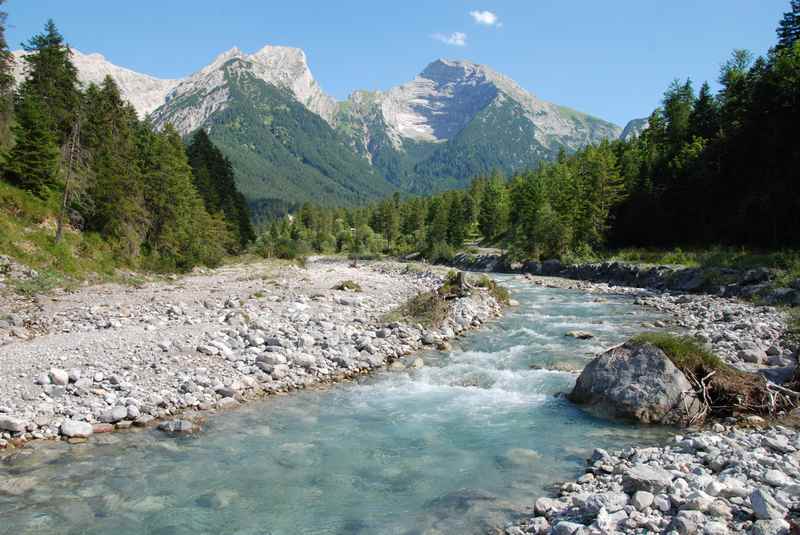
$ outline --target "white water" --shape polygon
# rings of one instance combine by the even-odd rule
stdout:
[[[641,330],[640,324],[658,317],[622,298],[602,298],[573,291],[544,289],[510,278],[503,278],[521,304],[496,323],[459,341],[453,352],[425,354],[425,369],[382,373],[362,382],[266,400],[211,419],[199,438],[168,438],[154,431],[98,436],[90,445],[75,447],[52,444],[25,450],[0,464],[0,477],[34,477],[37,486],[23,497],[0,497],[0,533],[185,534],[211,533],[250,534],[362,534],[483,533],[531,510],[533,498],[548,491],[552,483],[576,476],[593,447],[617,447],[660,439],[661,432],[591,418],[557,394],[570,390],[574,374],[532,368],[562,363],[583,364],[591,355]],[[597,337],[586,342],[566,337],[564,332],[577,329],[593,332]]]

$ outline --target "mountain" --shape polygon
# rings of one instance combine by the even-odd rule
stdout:
[[[72,60],[78,72],[79,80],[86,85],[91,83],[100,84],[107,76],[111,76],[119,86],[123,97],[135,108],[140,117],[146,116],[164,103],[167,95],[180,81],[160,79],[125,68],[113,64],[100,54],[84,54],[72,48]],[[23,58],[28,52],[22,51],[14,51],[14,77],[18,83],[24,78],[26,65]]]
[[[624,128],[619,138],[624,141],[628,141],[636,137],[639,137],[644,130],[649,126],[649,118],[640,118],[638,119],[634,119],[628,122]]]
[[[167,97],[167,102],[151,115],[155,125],[171,123],[181,132],[188,135],[200,127],[207,129],[210,138],[234,164],[239,188],[254,205],[279,200],[295,203],[311,200],[328,204],[354,204],[390,194],[394,189],[367,161],[353,152],[344,139],[323,117],[332,115],[336,103],[321,91],[308,70],[303,52],[297,49],[268,47],[255,54],[246,56],[236,49],[224,53],[208,66],[180,83]]]
[[[161,80],[111,64],[99,54],[73,53],[82,82],[100,82],[108,74],[118,82],[124,95],[142,116],[148,113],[156,126],[172,123],[185,136],[202,127],[233,163],[240,188],[252,204],[268,206],[312,200],[329,204],[353,204],[399,191],[423,194],[466,185],[474,176],[498,170],[508,174],[531,168],[563,151],[572,152],[590,143],[618,138],[622,129],[606,121],[539,99],[509,78],[488,67],[467,61],[439,59],[431,63],[415,79],[386,91],[356,91],[341,103],[328,96],[314,79],[302,49],[269,45],[250,55],[234,48],[216,57],[209,65],[182,80]],[[18,66],[17,77],[24,75]]]
[[[440,59],[428,65],[414,80],[385,92],[356,92],[341,106],[335,124],[349,139],[354,149],[370,160],[392,183],[403,189],[423,193],[446,186],[460,185],[473,176],[497,169],[510,173],[535,166],[540,160],[553,157],[562,149],[571,152],[587,144],[618,137],[620,130],[616,125],[542,100],[524,90],[513,80],[485,66],[469,62]]]

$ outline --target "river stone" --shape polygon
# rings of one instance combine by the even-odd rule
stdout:
[[[584,368],[569,396],[572,401],[586,406],[591,411],[607,417],[639,420],[645,423],[686,424],[700,412],[700,405],[687,378],[672,362],[660,348],[648,343],[629,342],[611,349],[597,357]]]
[[[653,493],[658,493],[669,489],[673,479],[673,475],[665,469],[643,464],[638,464],[631,467],[623,476],[623,484],[627,491],[633,491],[642,490]]]
[[[755,522],[751,531],[751,535],[787,535],[791,527],[789,523],[782,519],[773,519],[771,520],[759,520]]]
[[[62,369],[56,368],[51,368],[49,371],[49,376],[52,384],[57,385],[63,386],[68,384],[69,380],[69,376],[68,372]]]
[[[14,433],[24,432],[26,428],[26,423],[22,420],[8,416],[4,416],[0,415],[0,431],[8,431]]]
[[[69,438],[86,438],[92,435],[94,431],[92,425],[87,422],[83,422],[72,420],[65,420],[60,427],[61,434]]]
[[[98,419],[104,423],[115,423],[120,421],[124,419],[128,416],[128,411],[127,407],[118,405],[107,411],[101,414]]]
[[[628,503],[628,498],[627,494],[620,492],[605,492],[607,493],[593,494],[586,502],[586,509],[593,513],[598,513],[601,509],[605,509],[607,513],[613,513],[623,509]]]
[[[193,433],[196,429],[194,423],[188,420],[176,419],[178,420],[171,420],[162,422],[158,425],[158,429],[164,432],[170,433],[183,434]]]
[[[757,518],[762,520],[783,519],[786,513],[786,509],[781,505],[765,490],[760,488],[753,491],[750,497],[750,501],[754,514]]]
[[[0,496],[20,496],[35,488],[37,481],[34,477],[26,476],[24,477],[6,477],[0,478]]]
[[[655,497],[652,493],[645,491],[636,491],[631,499],[631,503],[639,512],[651,506]]]

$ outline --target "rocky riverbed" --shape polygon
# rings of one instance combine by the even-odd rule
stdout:
[[[668,314],[671,320],[642,324],[643,330],[661,329],[686,333],[697,337],[706,342],[712,351],[733,366],[746,371],[757,372],[761,371],[777,378],[783,376],[798,363],[796,350],[785,339],[786,321],[782,312],[775,307],[759,305],[734,299],[701,294],[684,294],[558,278],[526,275],[522,276],[533,284],[552,287],[577,289],[588,293],[624,295],[632,296],[637,304]]]
[[[792,528],[786,517],[800,514],[800,437],[796,430],[776,426],[761,430],[746,430],[718,423],[709,431],[674,436],[674,444],[663,447],[634,448],[613,452],[596,449],[591,457],[585,474],[576,481],[562,484],[558,498],[538,498],[535,503],[536,516],[525,523],[507,529],[508,535],[539,534],[661,533],[722,535],[730,533],[751,533],[755,535],[787,535]]]
[[[422,360],[410,356],[423,345],[445,347],[447,340],[500,314],[500,306],[488,293],[476,290],[471,296],[453,301],[446,324],[436,330],[382,319],[390,312],[415,295],[441,285],[441,274],[390,262],[370,263],[354,268],[343,262],[318,259],[304,269],[286,264],[264,263],[235,265],[135,288],[112,285],[88,287],[73,293],[64,292],[13,305],[5,301],[0,338],[0,448],[20,445],[31,439],[63,438],[77,443],[96,433],[162,422],[164,431],[185,432],[196,429],[190,418],[177,420],[176,415],[233,408],[249,399],[352,377],[382,367],[423,366]],[[355,282],[363,291],[354,292],[332,289],[346,279]]]
[[[574,535],[612,533],[728,534],[737,533],[780,535],[800,532],[800,436],[796,426],[771,425],[756,416],[715,423],[707,430],[674,436],[674,443],[663,447],[635,448],[612,452],[597,449],[588,461],[586,473],[575,481],[564,483],[556,496],[535,499],[535,515],[526,522],[507,528],[508,535],[537,534]],[[778,309],[707,295],[676,295],[645,289],[611,286],[606,284],[527,276],[531,283],[554,287],[567,287],[598,294],[621,293],[634,296],[637,303],[670,314],[672,321],[643,327],[677,330],[689,333],[705,341],[715,353],[736,368],[763,374],[775,382],[785,379],[798,363],[798,354],[784,339],[785,321]],[[795,425],[800,415],[796,409],[786,420]]]

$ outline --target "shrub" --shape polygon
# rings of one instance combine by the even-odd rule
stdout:
[[[410,323],[419,323],[427,328],[437,328],[445,321],[448,316],[449,309],[446,299],[435,290],[434,291],[424,292],[413,297],[396,309],[387,314],[383,319],[388,322],[397,321],[402,321]]]
[[[510,293],[508,289],[500,285],[492,278],[486,275],[482,275],[474,282],[474,286],[487,289],[492,296],[500,303],[506,305],[510,303]]]
[[[334,290],[343,291],[358,292],[362,292],[362,288],[357,282],[350,280],[346,280],[341,282],[333,287]]]

